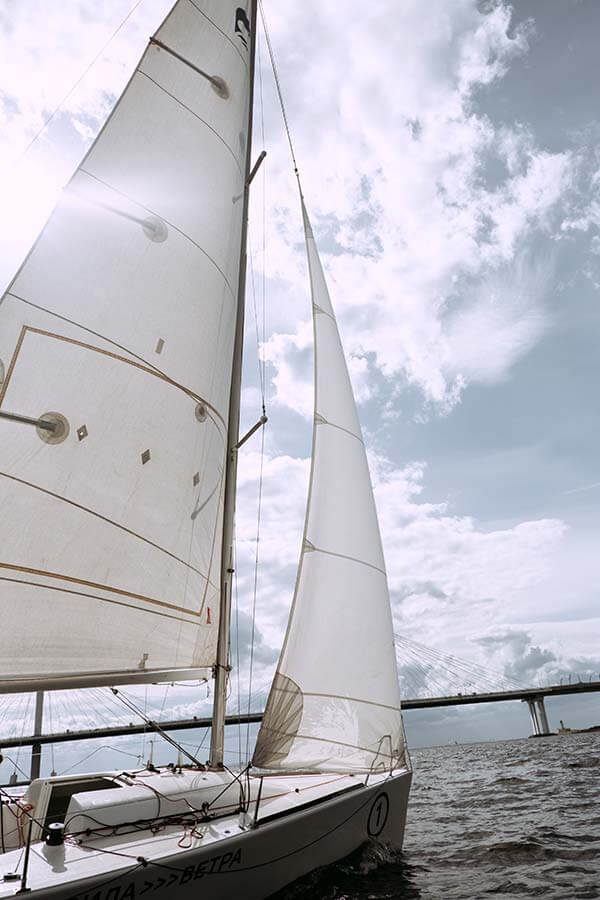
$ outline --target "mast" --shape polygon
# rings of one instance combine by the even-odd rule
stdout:
[[[231,604],[233,565],[233,548],[237,471],[237,449],[239,431],[244,328],[245,296],[247,252],[246,253],[251,157],[255,56],[257,32],[257,0],[250,0],[250,43],[249,100],[240,256],[237,298],[237,308],[227,434],[228,446],[225,480],[222,547],[220,608],[214,695],[209,764],[210,768],[223,768],[224,735],[229,659]]]

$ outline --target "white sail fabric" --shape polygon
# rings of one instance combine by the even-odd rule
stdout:
[[[247,4],[225,0],[179,0],[154,37],[103,130],[72,179],[34,247],[0,304],[0,410],[36,418],[45,415],[59,427],[52,432],[0,418],[0,690],[14,689],[15,684],[66,684],[88,675],[99,683],[147,679],[151,673],[200,669],[214,664],[218,627],[224,468],[240,248],[249,94],[248,24]]]
[[[360,772],[393,767],[404,762],[404,741],[390,604],[383,554],[364,444],[340,338],[311,227],[302,203],[313,305],[315,375],[315,410],[312,463],[304,537],[293,604],[286,637],[253,756],[254,766],[267,769]]]

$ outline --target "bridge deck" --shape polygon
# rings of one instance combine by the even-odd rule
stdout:
[[[404,710],[496,702],[519,701],[569,694],[576,694],[600,691],[600,681],[541,687],[521,690],[466,694],[442,697],[411,699],[404,700],[402,704]],[[0,748],[7,748],[84,740],[150,732],[158,730],[143,723],[138,725],[117,726],[85,730],[72,731],[15,737],[0,738]],[[158,722],[159,729],[169,732],[179,730],[211,727],[211,717],[198,717],[189,719]],[[227,716],[226,725],[257,723],[262,720],[262,712],[238,716]]]

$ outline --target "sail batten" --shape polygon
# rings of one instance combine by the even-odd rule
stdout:
[[[365,449],[343,350],[311,226],[302,200],[313,310],[315,389],[315,410],[312,458],[304,536],[294,597],[285,639],[253,757],[254,766],[275,770],[365,772],[404,765],[405,758],[400,699],[386,571]]]
[[[182,672],[208,672],[215,663],[221,586],[221,549],[228,420],[242,226],[242,204],[250,96],[245,36],[238,23],[247,15],[247,3],[179,0],[158,30],[99,135],[71,179],[51,217],[0,304],[0,407],[32,418],[59,417],[59,433],[0,420],[0,486],[3,514],[0,520],[0,692],[17,684],[104,684],[180,678]],[[208,72],[212,80],[203,79],[192,67]]]

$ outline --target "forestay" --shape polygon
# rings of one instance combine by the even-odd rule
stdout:
[[[308,216],[302,203],[313,307],[315,376],[315,408],[311,475],[304,536],[296,587],[287,633],[253,757],[255,766],[266,769],[362,772],[401,765],[404,761],[404,741],[390,604],[382,548],[364,444],[339,334]]]
[[[239,261],[248,106],[248,6],[223,0],[180,0],[155,35],[105,127],[66,188],[60,202],[0,305],[0,409],[35,418],[46,415],[55,431],[0,419],[0,690],[167,677],[213,665],[217,638],[224,467]]]

